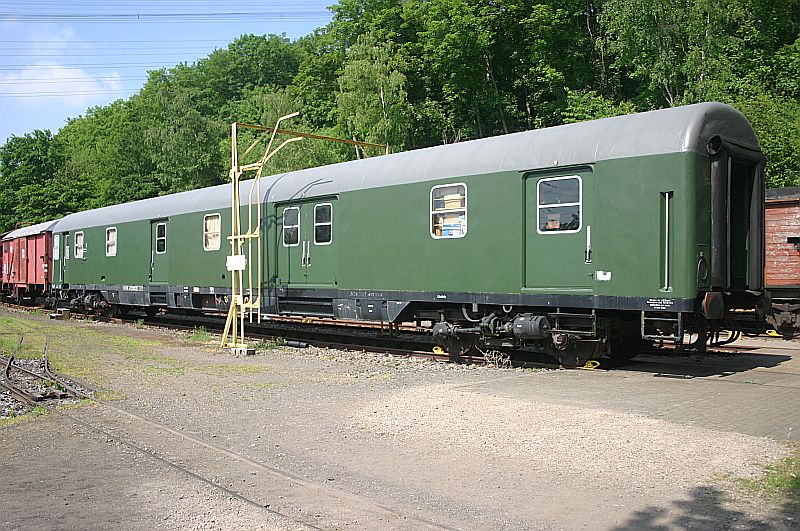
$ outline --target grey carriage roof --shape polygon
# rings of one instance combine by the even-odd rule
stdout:
[[[313,168],[267,177],[261,183],[262,201],[278,201],[334,194],[354,190],[504,171],[521,171],[587,163],[628,157],[681,152],[706,153],[707,140],[716,135],[745,148],[761,150],[754,131],[744,116],[732,107],[718,102],[692,105],[541,129]],[[230,205],[230,186],[223,185],[69,215],[57,223],[53,230],[60,231],[146,219],[154,219],[192,212],[225,208]],[[242,182],[241,195],[245,199],[250,189],[250,181]]]
[[[21,237],[39,234],[46,232],[57,222],[52,220],[41,223],[13,230],[5,234],[1,239],[4,241],[15,239]]]

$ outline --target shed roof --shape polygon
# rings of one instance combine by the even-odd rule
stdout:
[[[354,190],[506,171],[520,171],[588,163],[621,158],[681,152],[705,153],[709,139],[715,135],[744,148],[760,150],[757,138],[747,119],[732,107],[719,103],[701,103],[691,105],[528,131],[313,168],[265,177],[261,183],[262,201],[278,201],[334,194]],[[53,229],[59,231],[145,219],[156,219],[190,212],[222,209],[230,205],[230,185],[211,187],[73,214],[61,219]],[[241,198],[248,196],[251,180],[241,184]]]
[[[786,187],[782,188],[777,188],[767,189],[765,192],[765,200],[777,200],[796,199],[800,198],[800,187]]]

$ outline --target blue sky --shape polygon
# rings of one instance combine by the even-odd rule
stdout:
[[[130,96],[138,91],[146,80],[148,71],[184,62],[191,63],[207,55],[216,48],[223,48],[241,34],[284,34],[295,40],[330,22],[331,14],[327,7],[336,0],[72,0],[0,0],[0,144],[12,135],[21,136],[36,129],[48,129],[55,133],[70,118],[84,114],[87,108]]]

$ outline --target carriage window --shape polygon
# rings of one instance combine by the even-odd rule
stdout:
[[[60,235],[57,234],[53,236],[53,253],[52,251],[53,260],[59,260],[60,258]]]
[[[162,254],[166,253],[167,238],[166,233],[166,223],[158,223],[156,226],[156,254]]]
[[[449,238],[459,238],[465,236],[467,232],[467,195],[466,184],[458,184],[436,186],[431,189],[430,200],[430,232],[432,237],[436,239]]]
[[[581,206],[582,196],[581,179],[577,176],[561,177],[540,180],[537,185],[538,197],[538,221],[537,232],[542,233],[550,233],[557,232],[561,233],[578,232],[581,228]]]
[[[299,231],[300,227],[299,214],[299,207],[290,207],[283,210],[283,246],[295,246],[299,244]]]
[[[85,247],[84,244],[84,232],[76,232],[74,239],[75,240],[74,245],[74,256],[76,259],[80,259],[84,258]]]
[[[221,218],[219,214],[210,214],[203,217],[203,245],[205,251],[211,251],[220,249]]]
[[[332,243],[332,204],[328,203],[324,203],[315,205],[314,212],[314,243],[318,245],[326,245]]]
[[[114,227],[106,229],[106,256],[112,257],[116,256],[117,248],[117,229]]]

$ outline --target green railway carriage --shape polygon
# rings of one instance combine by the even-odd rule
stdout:
[[[390,322],[414,321],[429,323],[437,341],[457,351],[479,342],[499,348],[529,346],[545,349],[568,365],[605,354],[625,355],[644,338],[682,342],[685,332],[697,332],[702,337],[742,314],[763,322],[763,159],[753,128],[739,112],[723,104],[707,103],[477,140],[276,175],[262,180],[259,205],[266,220],[263,229],[262,313],[305,315]],[[226,267],[231,214],[229,186],[221,186],[69,215],[54,225],[54,286],[65,296],[111,307],[137,306],[224,310],[229,306],[230,280]],[[250,182],[244,182],[240,194],[248,198]]]
[[[230,231],[230,211],[229,190],[225,185],[71,214],[61,219],[53,228],[53,287],[62,299],[82,299],[81,303],[106,308],[157,307],[220,310],[227,310],[230,287],[225,264],[230,247],[224,239]]]

